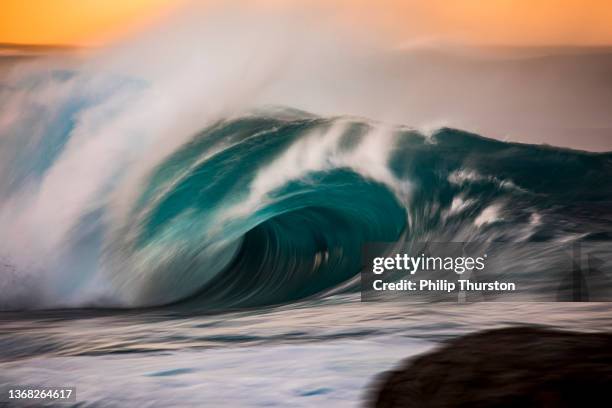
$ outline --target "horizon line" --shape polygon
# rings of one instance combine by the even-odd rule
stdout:
[[[478,48],[522,48],[526,49],[545,48],[589,48],[593,49],[600,48],[612,48],[612,43],[607,43],[595,44],[591,43],[579,44],[570,43],[532,44],[521,44],[499,43],[495,44],[485,43],[480,44],[458,43],[451,43],[441,42],[428,44],[424,48],[428,46],[434,47],[442,45],[451,48],[457,47]],[[113,43],[103,44],[81,44],[59,43],[34,43],[22,42],[4,41],[0,40],[0,48],[31,49],[91,49],[102,48]]]

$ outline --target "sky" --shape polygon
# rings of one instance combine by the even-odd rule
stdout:
[[[0,14],[0,42],[8,43],[77,45],[96,45],[106,43],[133,31],[137,31],[154,22],[174,7],[181,0],[40,0],[2,0],[2,10]]]
[[[354,0],[243,0],[258,7],[273,7],[314,6],[352,24],[358,24],[366,30],[389,36],[389,40],[398,43],[417,41],[439,41],[473,45],[612,45],[612,2],[606,0]],[[111,42],[154,23],[189,1],[187,0],[2,0],[2,12],[0,16],[0,42],[35,44],[95,45]],[[215,0],[216,3],[240,4],[238,0]],[[207,5],[214,0],[200,0],[191,2]]]

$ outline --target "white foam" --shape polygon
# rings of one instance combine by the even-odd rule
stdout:
[[[500,212],[503,206],[499,203],[495,203],[487,207],[475,218],[474,223],[475,226],[480,227],[484,226],[484,225],[493,223],[501,220]]]

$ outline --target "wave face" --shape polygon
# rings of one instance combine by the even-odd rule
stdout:
[[[220,121],[201,132],[155,168],[130,212],[129,221],[118,230],[111,249],[113,256],[144,279],[127,290],[135,304],[150,302],[156,304],[176,301],[203,290],[201,296],[205,303],[251,305],[285,302],[315,294],[334,287],[352,278],[359,271],[362,245],[367,242],[397,240],[406,226],[406,203],[402,198],[401,187],[388,168],[386,152],[371,150],[373,146],[362,140],[372,129],[364,123],[339,119],[316,118],[302,113],[286,111],[269,117],[261,114]],[[121,271],[111,277],[118,287],[132,286]]]
[[[287,108],[272,108],[215,121],[165,155],[86,155],[99,147],[75,128],[73,109],[104,102],[105,94],[87,93],[86,98],[61,104],[45,127],[37,127],[35,117],[4,126],[1,140],[4,160],[0,177],[2,242],[0,254],[2,272],[0,308],[7,309],[69,306],[136,307],[165,305],[187,299],[213,309],[283,303],[354,287],[360,270],[362,245],[370,242],[412,240],[462,241],[563,242],[570,240],[611,240],[612,155],[502,142],[446,127],[429,134],[405,127],[390,127],[358,118],[344,117],[326,118]],[[144,146],[129,141],[130,150],[156,151],[155,143]]]

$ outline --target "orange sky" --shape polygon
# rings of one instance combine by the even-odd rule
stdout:
[[[0,42],[39,44],[68,44],[72,45],[95,44],[103,43],[120,35],[140,28],[163,14],[181,0],[0,0]]]
[[[302,4],[318,4],[328,9],[332,6],[340,17],[353,20],[365,27],[375,27],[389,33],[397,43],[414,39],[428,39],[473,44],[519,44],[524,45],[567,44],[612,45],[612,1],[608,0],[294,0]],[[106,42],[127,32],[134,31],[154,21],[185,0],[2,0],[0,19],[0,42],[59,44],[98,44]],[[286,7],[292,0],[250,0],[256,4],[269,4]]]

